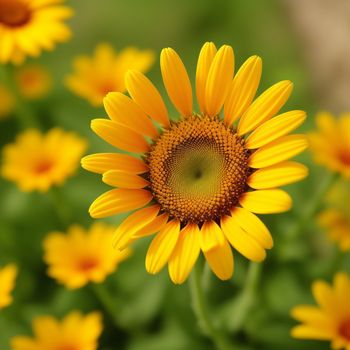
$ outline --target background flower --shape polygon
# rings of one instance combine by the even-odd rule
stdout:
[[[69,289],[80,288],[89,282],[100,283],[104,281],[106,277],[117,269],[118,264],[127,258],[131,254],[129,249],[119,252],[113,249],[112,244],[112,239],[115,228],[102,223],[94,223],[88,231],[77,225],[72,226],[68,229],[67,234],[56,232],[51,233],[44,239],[44,260],[48,265],[48,272],[49,276],[55,279],[60,283],[64,284]]]
[[[118,53],[114,51],[113,47],[109,44],[104,43],[98,45],[95,49],[92,57],[86,56],[80,56],[74,59],[73,63],[75,71],[70,75],[66,77],[66,86],[73,92],[89,101],[93,106],[101,106],[103,98],[108,92],[115,91],[125,92],[124,75],[128,69],[136,69],[142,71],[148,71],[154,61],[154,53],[150,50],[140,50],[134,47],[129,47],[125,48]]]
[[[9,264],[0,268],[0,309],[1,309],[11,304],[13,299],[11,294],[13,289],[14,289],[15,281],[17,274],[17,267],[13,264]]]

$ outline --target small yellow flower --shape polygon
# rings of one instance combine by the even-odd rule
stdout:
[[[112,239],[115,228],[102,223],[95,223],[88,231],[77,225],[69,227],[67,235],[59,232],[54,232],[48,235],[44,242],[44,249],[45,253],[44,260],[49,265],[48,274],[67,287],[72,289],[82,287],[91,281],[97,283],[103,282],[108,275],[115,271],[119,263],[127,258],[130,253],[129,249],[120,252],[112,248]]]
[[[51,316],[41,316],[34,318],[32,325],[34,333],[34,337],[22,336],[16,336],[11,339],[11,350],[96,350],[98,347],[98,339],[102,332],[102,322],[101,315],[96,312],[90,313],[84,316],[79,312],[70,312],[61,322]]]
[[[150,68],[154,61],[154,53],[150,50],[142,50],[132,47],[125,48],[118,55],[114,50],[112,46],[108,44],[100,44],[96,47],[92,57],[86,56],[79,56],[74,61],[74,73],[66,77],[66,85],[71,91],[90,102],[94,106],[101,106],[103,98],[108,92],[115,91],[125,92],[124,75],[128,69],[136,69],[142,72],[146,71]]]
[[[338,209],[325,209],[318,217],[318,223],[327,230],[328,234],[330,240],[337,242],[339,244],[339,248],[343,251],[350,251],[350,220],[348,215],[344,212]]]
[[[0,309],[1,309],[7,306],[12,303],[12,298],[11,293],[14,288],[16,276],[17,276],[17,267],[13,264],[8,264],[0,269]]]
[[[263,261],[266,256],[266,249],[272,248],[273,241],[268,229],[255,214],[272,214],[289,210],[292,204],[291,197],[278,187],[301,180],[309,173],[304,165],[288,160],[308,147],[305,135],[287,135],[305,121],[305,112],[298,110],[290,111],[276,116],[291,94],[293,84],[289,81],[281,81],[269,88],[253,101],[259,84],[262,66],[261,59],[257,56],[249,57],[234,76],[234,54],[231,46],[223,45],[218,51],[213,43],[206,43],[199,54],[196,78],[196,91],[200,112],[193,111],[193,95],[190,80],[182,60],[172,48],[162,49],[160,64],[165,88],[178,113],[178,121],[171,123],[164,101],[156,88],[146,76],[135,70],[127,72],[125,81],[130,97],[118,92],[109,93],[104,99],[104,106],[110,119],[94,119],[91,125],[94,132],[107,142],[119,149],[134,153],[134,156],[118,153],[107,153],[91,155],[84,158],[82,164],[85,169],[102,174],[102,181],[116,188],[103,194],[92,203],[89,214],[96,219],[138,209],[124,220],[116,232],[114,243],[116,248],[123,249],[132,242],[143,237],[156,234],[146,255],[146,268],[149,273],[156,274],[168,263],[170,277],[174,283],[184,283],[202,251],[214,273],[222,280],[230,279],[235,268],[231,246],[244,256],[253,261]]]
[[[52,83],[51,76],[48,70],[43,67],[39,65],[28,65],[26,66],[20,67],[16,73],[16,81],[18,89],[21,95],[27,99],[34,100],[42,98],[46,96],[51,88]]]
[[[0,0],[0,63],[6,63],[11,62],[17,64],[23,63],[26,56],[30,56],[35,57],[39,56],[42,50],[53,50],[56,42],[63,42],[69,40],[71,33],[69,29],[63,21],[72,16],[72,9],[61,5],[65,0]]]
[[[310,148],[313,154],[315,162],[325,166],[331,171],[338,172],[346,178],[350,178],[350,113],[341,114],[339,118],[336,118],[328,112],[318,113],[316,120],[318,130],[313,132],[309,135],[310,143]]]
[[[7,87],[1,84],[0,85],[0,120],[3,119],[7,118],[13,111],[15,106],[15,98],[7,88]]]
[[[82,138],[71,132],[66,132],[59,128],[54,128],[44,134],[37,130],[33,129],[25,131],[16,137],[16,142],[5,146],[3,150],[3,162],[1,170],[2,176],[11,181],[15,182],[22,191],[29,191],[38,190],[42,192],[46,191],[53,185],[59,185],[63,183],[67,177],[71,176],[77,169],[79,160],[86,148],[86,142]]]
[[[336,273],[333,286],[325,282],[320,280],[313,283],[312,288],[313,295],[319,306],[303,305],[299,305],[292,310],[292,316],[303,324],[297,326],[292,329],[292,336],[296,338],[305,339],[326,340],[332,342],[332,349],[350,349],[350,301],[349,297],[350,293],[350,276],[345,273]]]

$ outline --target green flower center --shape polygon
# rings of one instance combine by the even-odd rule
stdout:
[[[150,186],[155,199],[165,212],[169,213],[171,217],[178,219],[183,223],[192,222],[199,224],[209,220],[218,220],[222,214],[228,214],[230,209],[237,204],[239,196],[246,190],[246,180],[249,174],[248,159],[249,153],[244,147],[244,140],[235,133],[217,118],[196,115],[174,124],[169,130],[165,130],[162,136],[156,141],[147,157],[147,161],[150,168]]]

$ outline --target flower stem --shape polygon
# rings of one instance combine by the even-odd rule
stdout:
[[[335,183],[338,178],[338,173],[329,173],[326,177],[315,194],[310,200],[306,206],[306,210],[304,211],[304,215],[301,216],[297,223],[289,233],[288,231],[288,239],[294,239],[304,232],[304,230],[307,226],[313,216],[319,209],[326,194],[334,183]]]
[[[109,292],[106,288],[106,284],[91,284],[92,289],[96,297],[100,302],[104,309],[111,319],[116,327],[120,329],[122,327],[117,316],[116,307],[114,300]]]
[[[34,128],[40,129],[40,125],[37,119],[30,106],[23,99],[17,88],[16,84],[14,80],[13,67],[9,66],[3,66],[0,76],[5,83],[5,84],[11,92],[14,97],[16,102],[15,109],[15,114],[19,125],[21,129]]]
[[[230,348],[229,344],[223,333],[218,329],[214,325],[210,316],[207,304],[203,290],[202,281],[202,268],[200,263],[197,263],[190,277],[189,285],[190,287],[190,292],[192,300],[192,305],[196,316],[199,323],[202,328],[204,333],[212,340],[218,350],[229,350]]]
[[[231,313],[227,326],[232,332],[237,332],[241,330],[243,325],[252,309],[256,301],[258,287],[260,280],[263,265],[262,263],[250,262],[246,278],[245,283],[241,292],[235,300],[233,312],[229,312]]]

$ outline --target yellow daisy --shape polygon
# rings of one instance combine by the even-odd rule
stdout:
[[[124,74],[130,69],[135,69],[145,73],[152,65],[154,61],[154,53],[150,50],[140,50],[134,47],[127,47],[117,54],[111,45],[104,43],[97,46],[92,57],[86,56],[79,56],[74,61],[74,73],[66,77],[66,85],[70,90],[79,96],[87,100],[94,106],[101,106],[103,102],[103,98],[109,91],[114,91],[125,92]]]
[[[0,63],[6,63],[11,62],[17,64],[22,63],[26,56],[38,57],[42,50],[52,50],[57,42],[62,42],[67,41],[70,37],[71,33],[69,29],[62,21],[72,16],[72,9],[61,5],[65,0],[0,0]]]
[[[292,329],[292,336],[296,338],[305,339],[327,340],[332,342],[332,349],[350,349],[350,302],[349,298],[350,292],[350,276],[345,273],[337,273],[334,279],[334,285],[332,286],[325,282],[320,280],[313,283],[312,290],[314,297],[319,306],[303,305],[295,307],[292,311],[292,316],[303,324],[297,326]]]
[[[3,150],[3,162],[1,170],[2,176],[10,181],[15,182],[22,191],[30,191],[37,190],[44,192],[54,185],[59,185],[63,183],[67,177],[71,176],[77,169],[79,160],[86,148],[86,142],[75,134],[71,132],[66,132],[59,128],[54,128],[44,134],[37,130],[33,129],[27,130],[17,136],[16,142],[5,146]]]
[[[279,82],[264,92],[253,102],[261,74],[261,59],[256,56],[250,57],[234,76],[234,57],[232,47],[224,45],[218,51],[213,43],[206,43],[201,50],[198,61],[196,79],[196,91],[200,112],[193,112],[191,84],[184,65],[175,51],[169,48],[162,50],[160,63],[164,84],[170,98],[180,115],[179,122],[170,122],[165,105],[157,89],[141,72],[129,71],[126,76],[126,85],[131,98],[117,92],[109,93],[104,100],[104,106],[110,119],[96,119],[92,121],[92,129],[107,142],[122,150],[135,153],[135,157],[130,155],[105,153],[87,156],[81,161],[84,169],[103,174],[102,181],[116,187],[97,198],[90,207],[90,215],[96,219],[136,209],[118,228],[114,240],[115,247],[122,249],[135,240],[159,232],[150,245],[146,258],[146,270],[152,274],[158,273],[168,262],[170,277],[174,283],[184,283],[202,250],[214,274],[224,281],[232,276],[234,267],[231,245],[244,256],[253,261],[262,261],[273,244],[269,231],[254,213],[263,214],[284,212],[291,207],[291,197],[278,187],[300,180],[308,174],[305,166],[287,160],[305,149],[308,144],[304,135],[286,135],[304,121],[305,113],[299,110],[283,113],[271,119],[281,108],[287,100],[292,90],[292,83],[288,81]],[[224,105],[223,119],[218,115]],[[154,123],[158,123],[162,127],[159,131]]]
[[[61,322],[51,316],[42,316],[34,318],[32,325],[34,333],[34,337],[22,336],[16,336],[11,339],[11,350],[96,350],[98,347],[98,339],[102,332],[102,322],[101,315],[96,312],[90,313],[84,316],[79,312],[70,312]]]
[[[17,267],[13,264],[8,264],[0,269],[0,309],[1,309],[7,306],[12,303],[12,298],[11,293],[14,288],[16,276],[17,276]]]
[[[313,154],[315,162],[325,166],[332,171],[341,173],[346,178],[350,178],[350,113],[343,114],[338,118],[336,118],[328,112],[318,113],[316,120],[318,130],[313,132],[309,135],[310,141],[310,148]]]
[[[67,234],[56,232],[50,233],[44,242],[44,260],[49,266],[47,274],[70,289],[79,288],[85,285],[89,282],[102,283],[108,275],[115,271],[119,263],[127,258],[130,253],[129,248],[120,252],[113,249],[111,242],[115,228],[102,223],[96,223],[88,230],[84,230],[81,226],[75,225],[70,227]]]
[[[347,214],[337,209],[326,209],[319,215],[318,219],[318,223],[327,230],[330,240],[337,242],[339,244],[339,248],[343,251],[350,251],[350,220]]]
[[[51,88],[52,85],[51,76],[48,70],[43,67],[39,65],[28,65],[20,68],[18,70],[15,77],[17,86],[20,94],[27,99],[34,100],[42,98],[46,96]]]
[[[0,102],[1,100],[0,107],[0,120],[3,119],[7,118],[13,111],[15,106],[15,99],[14,97],[5,85],[0,84]]]

